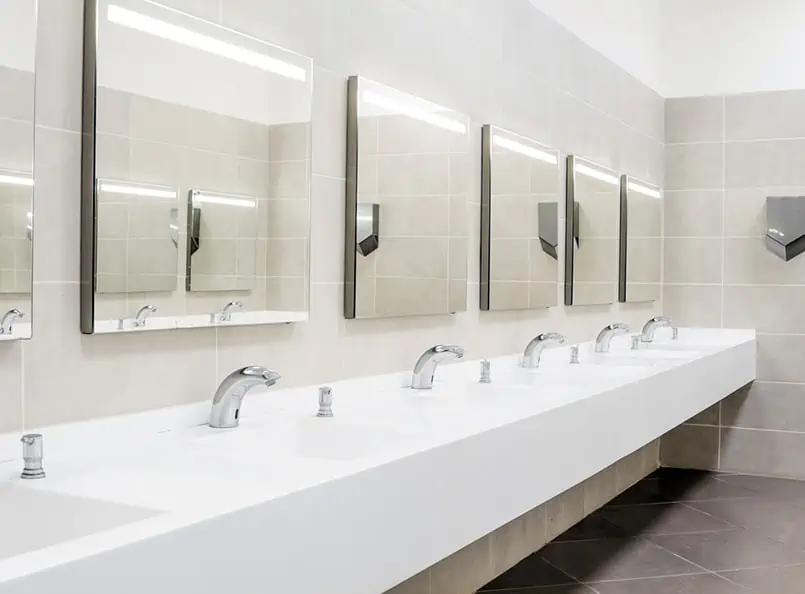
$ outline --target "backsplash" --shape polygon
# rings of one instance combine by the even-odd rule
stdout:
[[[503,11],[494,2],[457,0],[412,5],[398,0],[347,0],[342,2],[258,0],[172,0],[165,3],[310,56],[315,60],[312,141],[310,321],[301,324],[86,336],[79,332],[79,227],[81,139],[82,0],[40,0],[37,61],[36,196],[35,215],[38,246],[34,253],[35,332],[31,342],[0,345],[0,368],[5,384],[0,396],[0,432],[12,432],[49,424],[208,400],[220,380],[234,368],[250,364],[266,364],[283,374],[282,386],[307,385],[347,377],[408,369],[427,346],[445,341],[461,344],[472,358],[520,351],[535,334],[556,329],[574,340],[591,339],[603,325],[619,320],[636,327],[663,309],[656,303],[502,312],[479,312],[480,170],[469,187],[467,312],[458,315],[374,320],[344,320],[342,303],[345,163],[346,77],[356,74],[402,88],[471,116],[471,154],[480,157],[481,124],[492,123],[662,186],[664,175],[663,99],[523,0],[512,0]],[[768,352],[790,353],[784,338],[761,337],[761,373],[774,373]],[[706,266],[711,257],[700,257],[695,243],[690,246],[692,271]],[[666,277],[683,274],[666,262]],[[680,164],[672,159],[668,166],[675,176]],[[681,323],[688,322],[677,305]]]
[[[805,463],[799,453],[805,445],[805,375],[801,362],[805,349],[805,317],[800,313],[805,295],[805,258],[799,257],[786,263],[769,252],[764,245],[766,196],[805,196],[805,170],[801,167],[805,150],[805,90],[710,97],[673,99],[666,102],[666,135],[667,139],[664,309],[681,325],[758,329],[758,381],[663,438],[663,464],[805,478]]]

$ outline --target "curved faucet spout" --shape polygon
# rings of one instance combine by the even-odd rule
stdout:
[[[11,334],[13,325],[17,320],[24,317],[24,313],[15,307],[4,314],[0,323],[0,334],[5,335]]]
[[[595,353],[609,353],[611,341],[614,336],[628,333],[630,330],[626,324],[620,323],[617,323],[608,325],[602,329],[597,338],[595,344]]]
[[[435,371],[438,365],[448,357],[462,358],[464,355],[464,349],[456,345],[437,345],[425,351],[418,359],[414,367],[412,378],[411,389],[427,390],[432,388]]]
[[[672,327],[674,339],[678,336],[678,330],[673,325],[671,318],[666,316],[656,316],[647,321],[642,330],[641,335],[641,342],[645,343],[649,343],[653,341],[656,330],[659,327]]]
[[[141,327],[145,326],[148,316],[158,311],[158,307],[151,305],[145,305],[139,309],[134,319],[134,327]]]
[[[566,344],[566,340],[563,335],[555,332],[549,332],[540,334],[530,341],[524,351],[522,367],[534,369],[539,367],[541,356],[544,350],[550,346],[560,346]]]
[[[213,398],[212,406],[209,423],[210,427],[217,428],[233,428],[238,426],[239,418],[239,412],[243,399],[248,391],[259,385],[270,387],[276,384],[282,377],[277,372],[261,366],[248,366],[234,371],[222,381]]]

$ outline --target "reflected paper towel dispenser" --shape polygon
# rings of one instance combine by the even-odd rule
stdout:
[[[356,244],[357,252],[365,258],[379,248],[379,229],[380,205],[373,203],[358,203],[356,215]]]
[[[538,224],[539,238],[542,250],[552,258],[558,261],[558,245],[559,241],[558,234],[558,202],[540,202],[538,205]]]
[[[788,261],[805,251],[805,197],[767,197],[766,204],[766,231],[765,242],[767,249],[782,259]]]

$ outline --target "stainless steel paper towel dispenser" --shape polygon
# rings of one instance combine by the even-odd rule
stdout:
[[[805,197],[766,197],[766,229],[765,242],[767,249],[782,259],[788,261],[805,251]]]

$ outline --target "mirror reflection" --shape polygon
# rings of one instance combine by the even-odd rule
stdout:
[[[485,125],[482,130],[481,257],[480,305],[482,310],[534,309],[555,306],[558,302],[558,258],[559,152],[530,139],[491,125]]]
[[[364,318],[452,313],[466,310],[468,241],[467,184],[469,168],[469,120],[467,116],[416,97],[360,77],[350,77],[348,88],[347,191],[345,282],[345,317]]]
[[[147,0],[99,0],[96,6],[97,46],[85,55],[85,76],[93,83],[96,94],[85,103],[85,141],[94,154],[94,169],[85,165],[82,216],[82,332],[89,333],[166,329],[224,324],[264,324],[307,320],[309,292],[309,209],[310,181],[311,59]]]
[[[575,155],[570,155],[567,159],[565,260],[565,305],[592,305],[613,303],[616,297],[618,279],[620,200],[620,178],[613,170]]]
[[[36,0],[0,0],[0,341],[31,338],[32,322],[31,311],[34,177],[33,171],[35,51],[36,39]]]
[[[621,175],[621,198],[619,296],[619,302],[646,302],[659,300],[661,291],[662,244],[662,191],[659,187],[628,175]]]

